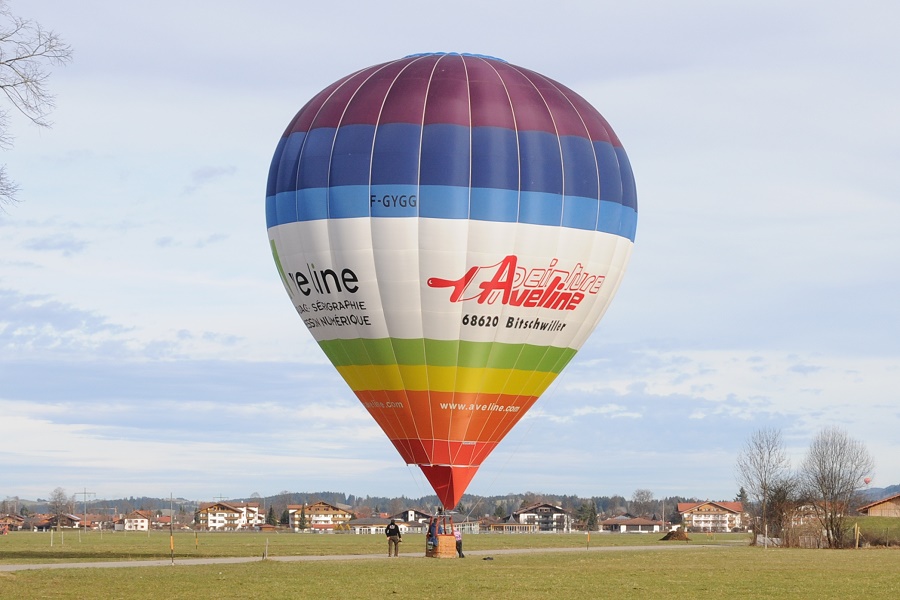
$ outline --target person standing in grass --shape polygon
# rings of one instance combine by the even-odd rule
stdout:
[[[396,524],[394,519],[391,519],[389,524],[386,528],[385,531],[388,541],[388,556],[399,557],[399,544],[402,538],[399,526]]]
[[[454,533],[455,538],[456,542],[456,549],[459,558],[465,558],[463,552],[462,537],[460,528],[455,528]]]

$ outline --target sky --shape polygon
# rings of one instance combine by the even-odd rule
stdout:
[[[556,79],[581,94],[605,116],[622,141],[635,171],[639,203],[637,237],[628,273],[601,324],[575,359],[482,466],[467,491],[485,496],[524,492],[602,496],[648,489],[656,495],[732,500],[738,492],[734,461],[748,437],[762,427],[779,429],[796,466],[818,431],[834,425],[866,444],[876,463],[872,486],[900,484],[900,110],[900,43],[895,31],[900,5],[885,1],[828,2],[799,0],[583,1],[330,2],[158,0],[142,10],[111,0],[8,0],[11,11],[57,32],[75,49],[72,63],[54,68],[47,85],[57,98],[51,128],[39,128],[10,113],[13,147],[0,152],[0,161],[20,187],[19,202],[2,208],[0,221],[0,497],[47,498],[57,486],[92,497],[169,496],[207,500],[294,491],[338,491],[356,495],[418,497],[433,493],[418,468],[406,465],[317,347],[286,295],[268,249],[264,207],[268,165],[284,127],[309,98],[336,79],[370,65],[429,50],[493,55]]]

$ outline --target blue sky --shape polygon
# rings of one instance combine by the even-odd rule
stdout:
[[[321,353],[285,295],[268,250],[264,213],[266,175],[277,140],[294,113],[318,90],[355,69],[421,51],[456,51],[489,54],[545,74],[580,92],[609,120],[629,154],[638,185],[639,227],[629,272],[603,321],[575,360],[481,468],[468,490],[479,495],[524,492],[630,496],[634,490],[726,500],[736,495],[734,460],[748,434],[761,427],[780,428],[796,462],[818,429],[836,424],[867,444],[876,461],[873,486],[900,483],[900,169],[900,44],[894,30],[900,7],[890,2],[739,1],[735,2],[460,2],[434,6],[418,3],[236,1],[155,2],[139,15],[129,4],[104,0],[10,0],[11,11],[57,31],[75,48],[74,63],[54,71],[48,84],[58,99],[51,129],[38,129],[11,114],[14,147],[0,157],[21,188],[20,201],[0,214],[0,459],[4,465],[0,496],[47,497],[57,486],[107,497],[173,494],[197,500],[325,489],[361,495],[424,495],[432,492],[416,467],[407,467]]]

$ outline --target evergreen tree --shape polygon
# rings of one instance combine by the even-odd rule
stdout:
[[[598,517],[597,512],[596,505],[593,500],[589,500],[588,515],[586,521],[586,527],[588,531],[596,531],[598,527]]]
[[[277,524],[275,513],[274,506],[270,506],[266,518],[266,524],[273,525],[273,526]]]

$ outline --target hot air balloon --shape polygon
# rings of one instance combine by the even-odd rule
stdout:
[[[266,205],[268,235],[277,270],[293,304],[315,340],[406,462],[420,467],[445,507],[454,508],[480,465],[571,360],[603,316],[620,283],[632,250],[638,216],[632,171],[624,149],[605,119],[581,96],[550,78],[490,56],[430,52],[375,65],[345,76],[318,93],[295,115],[278,143],[269,172]]]
[[[864,479],[864,483],[867,485],[869,485],[870,484],[872,480],[871,477],[865,477]]]

